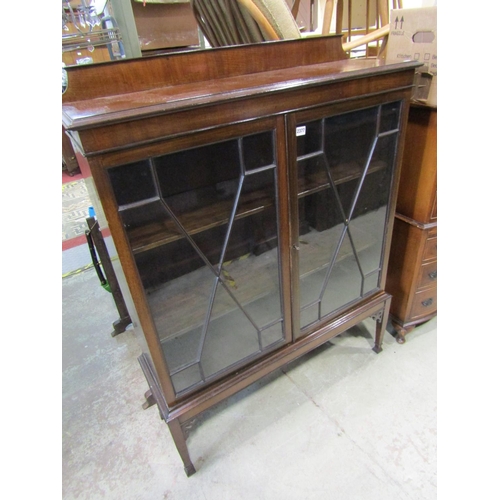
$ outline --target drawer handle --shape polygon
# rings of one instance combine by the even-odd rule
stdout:
[[[431,280],[435,280],[437,277],[437,270],[435,271],[433,271],[428,274],[428,275]]]
[[[420,303],[425,307],[427,307],[431,305],[432,305],[433,301],[433,300],[434,299],[430,298],[425,300]]]

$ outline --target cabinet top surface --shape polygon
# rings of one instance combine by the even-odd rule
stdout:
[[[348,59],[340,47],[340,37],[319,37],[307,40],[264,43],[264,44],[189,52],[92,66],[68,68],[68,87],[63,96],[63,124],[69,131],[188,109],[197,106],[204,106],[216,103],[299,88],[414,69],[420,64],[415,61],[389,62],[376,59]]]

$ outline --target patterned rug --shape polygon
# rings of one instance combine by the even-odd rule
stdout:
[[[86,217],[88,217],[89,211],[91,205],[84,179],[80,179],[62,185],[62,242],[70,239],[84,235],[87,228]]]

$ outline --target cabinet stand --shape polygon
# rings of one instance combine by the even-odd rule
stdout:
[[[197,472],[191,460],[187,444],[187,434],[185,426],[197,415],[270,373],[282,367],[317,347],[329,341],[359,323],[360,319],[348,318],[357,313],[353,310],[346,313],[345,323],[338,325],[327,325],[317,333],[304,337],[276,355],[272,361],[266,360],[256,363],[240,373],[238,378],[228,379],[222,391],[215,388],[209,393],[200,398],[195,397],[189,398],[176,407],[169,409],[166,404],[156,377],[147,356],[143,353],[138,359],[139,363],[150,388],[145,394],[146,401],[143,405],[143,409],[147,409],[157,404],[161,418],[167,423],[173,440],[184,465],[185,472],[188,477]],[[365,305],[361,320],[369,318],[375,320],[375,341],[372,350],[377,354],[382,351],[382,343],[388,320],[391,300],[391,296],[385,293],[380,293]],[[203,399],[202,403],[196,399]]]

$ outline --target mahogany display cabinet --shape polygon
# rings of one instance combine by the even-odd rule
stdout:
[[[63,124],[74,145],[81,171],[87,180],[101,228],[108,225],[117,254],[114,263],[143,354],[138,358],[149,387],[145,407],[156,403],[171,432],[188,476],[195,472],[186,444],[185,425],[196,415],[369,317],[376,319],[374,350],[380,352],[392,297],[384,290],[402,147],[416,62],[386,62],[374,59],[350,60],[342,50],[340,36],[331,36],[180,53],[68,69],[68,88],[63,97]]]

